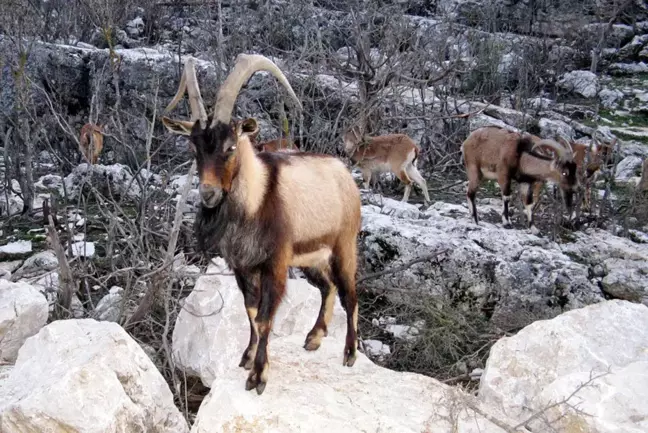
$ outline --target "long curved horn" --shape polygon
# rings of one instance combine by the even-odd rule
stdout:
[[[570,157],[570,152],[568,152],[566,148],[554,140],[548,139],[543,139],[534,144],[532,148],[534,150],[538,147],[545,146],[549,147],[555,150],[558,155],[558,158],[564,161],[568,160]]]
[[[290,95],[294,100],[299,110],[303,109],[302,105],[285,76],[281,71],[276,64],[264,56],[256,54],[239,54],[234,67],[219,90],[213,111],[214,115],[210,127],[212,128],[219,122],[229,124],[236,99],[241,88],[249,79],[254,73],[262,70],[269,72],[287,89]]]
[[[194,58],[190,57],[185,61],[185,66],[178,89],[174,97],[164,110],[164,114],[166,114],[175,107],[182,98],[186,90],[188,94],[191,113],[191,121],[199,120],[202,128],[205,128],[207,119],[207,115],[202,97],[200,91],[196,75]]]

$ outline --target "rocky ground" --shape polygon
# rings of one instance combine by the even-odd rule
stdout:
[[[189,156],[185,138],[170,138],[159,124],[160,113],[178,89],[178,52],[196,57],[200,83],[218,83],[227,68],[215,61],[216,19],[166,10],[150,44],[150,15],[135,9],[116,33],[110,50],[98,30],[83,37],[36,39],[24,68],[35,87],[30,95],[33,139],[39,143],[33,161],[35,202],[33,211],[24,216],[20,182],[9,174],[0,189],[0,431],[133,432],[308,431],[615,432],[646,432],[648,289],[648,197],[637,188],[648,149],[648,13],[643,2],[633,2],[633,21],[579,15],[556,4],[529,20],[521,2],[450,1],[410,2],[398,22],[413,30],[406,46],[389,54],[389,44],[379,44],[369,52],[379,79],[390,68],[411,79],[396,81],[381,91],[379,132],[406,132],[422,145],[419,166],[427,179],[433,203],[426,207],[415,188],[409,204],[400,202],[403,185],[386,180],[362,195],[362,231],[359,241],[360,357],[352,369],[341,366],[346,320],[338,300],[329,334],[316,353],[301,349],[319,308],[320,293],[296,273],[278,313],[270,345],[271,375],[263,397],[244,390],[246,372],[236,366],[248,338],[248,325],[239,289],[221,258],[210,262],[196,254],[191,226],[198,202],[197,177],[187,175]],[[560,218],[561,206],[547,187],[537,214],[540,235],[527,230],[518,200],[513,207],[513,229],[501,228],[499,190],[493,182],[485,182],[478,194],[479,226],[469,218],[458,146],[470,131],[487,124],[588,143],[594,138],[617,144],[613,160],[594,187],[594,208],[569,224]],[[303,130],[308,149],[341,155],[340,131],[361,99],[347,29],[355,19],[334,2],[319,2],[286,16],[279,1],[241,12],[226,3],[226,44],[262,53],[275,43],[286,56],[273,56],[307,107]],[[236,115],[259,118],[263,138],[275,138],[281,127],[273,107],[280,100],[272,77],[262,73],[253,76],[237,101]],[[112,123],[98,165],[81,164],[71,137],[86,120],[91,103],[115,111],[119,94],[121,119]],[[0,113],[15,109],[15,75],[0,73]],[[285,40],[325,40],[329,53],[291,52]],[[12,148],[6,138],[0,151],[0,172],[14,174]],[[479,96],[475,82],[500,84],[496,100]],[[465,71],[430,87],[415,83],[453,69]],[[597,71],[590,72],[590,50],[605,28]],[[499,25],[473,22],[495,3]],[[10,59],[16,40],[0,33],[0,54]],[[111,54],[119,57],[118,93],[110,76]],[[213,101],[215,86],[203,85],[203,98]],[[346,64],[344,74],[321,58]],[[518,93],[522,81],[538,81]],[[56,236],[46,228],[52,215]],[[245,34],[265,35],[248,43]],[[60,308],[69,293],[69,310]],[[177,204],[188,205],[176,216]]]

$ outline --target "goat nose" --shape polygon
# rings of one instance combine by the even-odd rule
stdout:
[[[203,201],[207,202],[214,197],[215,193],[215,191],[213,187],[208,185],[201,184],[199,187],[199,192]]]

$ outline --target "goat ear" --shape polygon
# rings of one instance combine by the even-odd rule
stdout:
[[[258,124],[255,118],[248,118],[241,121],[237,123],[237,136],[245,134],[251,139],[255,139],[260,131]]]
[[[174,120],[167,117],[162,117],[162,122],[169,131],[174,134],[187,136],[191,135],[191,131],[195,122],[191,121]]]

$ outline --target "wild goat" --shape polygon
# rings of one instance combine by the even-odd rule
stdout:
[[[79,142],[79,148],[83,157],[91,164],[96,164],[99,156],[103,148],[103,141],[104,125],[99,125],[92,123],[87,123],[81,128]]]
[[[361,221],[360,192],[344,163],[334,156],[304,153],[255,152],[248,134],[254,129],[255,121],[237,123],[230,120],[235,100],[242,86],[256,71],[268,71],[285,87],[300,109],[301,104],[283,73],[272,61],[260,55],[239,54],[233,69],[220,88],[212,114],[206,114],[195,73],[193,59],[187,59],[177,94],[165,110],[165,114],[171,110],[187,89],[191,108],[191,122],[163,118],[163,123],[171,132],[188,136],[197,164],[201,205],[195,221],[195,233],[201,250],[214,250],[223,257],[233,271],[243,295],[250,326],[250,339],[239,365],[250,371],[246,384],[247,391],[255,388],[258,394],[262,394],[266,386],[269,371],[268,342],[274,316],[285,291],[287,272],[290,266],[301,267],[310,282],[320,289],[322,296],[319,314],[305,341],[305,350],[318,350],[332,317],[336,291],[346,312],[347,328],[343,365],[352,367],[356,361],[358,312],[355,278],[357,264],[356,243]]]
[[[412,180],[422,189],[425,204],[430,204],[430,199],[426,183],[416,166],[415,162],[419,155],[420,149],[412,139],[404,134],[393,134],[371,137],[364,136],[359,127],[354,126],[343,135],[344,149],[354,165],[360,168],[363,178],[364,188],[369,189],[372,173],[377,172],[391,171],[406,185],[402,201],[407,203],[411,190]]]
[[[534,223],[533,216],[534,199],[533,192],[535,183],[550,180],[558,184],[562,192],[564,202],[571,214],[574,190],[578,188],[578,179],[572,150],[561,145],[553,140],[537,140],[530,135],[512,132],[498,127],[490,126],[479,128],[472,132],[462,144],[463,157],[468,179],[467,196],[470,211],[476,224],[478,224],[478,219],[475,201],[476,193],[483,178],[497,180],[500,187],[503,201],[502,221],[504,226],[510,226],[509,211],[509,204],[511,192],[511,181],[515,180],[520,184],[519,191],[524,205],[529,227],[534,234],[539,232]],[[553,148],[558,156],[557,160],[534,151],[537,146],[545,146]]]
[[[260,129],[254,119],[250,118],[237,122],[240,123],[245,123],[242,128],[249,131],[248,136],[253,146],[257,151],[262,152],[300,152],[300,150],[296,143],[285,138],[280,138],[258,143],[257,139]],[[251,124],[252,120],[255,124]]]
[[[579,178],[579,183],[584,186],[584,205],[587,210],[591,208],[590,198],[591,194],[591,187],[596,181],[602,167],[608,164],[617,140],[616,138],[609,144],[602,143],[594,137],[589,144],[574,142],[569,142],[561,138],[556,139],[565,147],[569,146],[573,152]],[[553,148],[541,145],[537,149],[554,156],[555,154]],[[542,184],[537,184],[534,188],[534,195],[536,202],[539,195]]]

